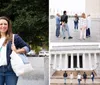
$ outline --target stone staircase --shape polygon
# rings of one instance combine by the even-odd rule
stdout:
[[[91,73],[92,72],[93,72],[95,76],[95,78],[100,78],[100,77],[97,77],[97,75],[95,71],[93,70],[94,71],[90,70],[67,70],[66,73],[67,71],[68,77],[69,78],[70,73],[73,73],[75,79],[76,77],[77,79],[77,73],[78,75],[79,71],[82,76],[84,72],[87,74],[87,78],[92,78],[90,77]],[[59,71],[56,71],[52,74],[51,79],[62,79],[63,78],[63,74],[65,71],[61,71],[63,70]]]

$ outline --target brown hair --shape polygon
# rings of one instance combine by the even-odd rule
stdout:
[[[82,13],[82,18],[86,18],[86,17],[85,13]]]
[[[6,39],[4,43],[2,44],[5,45],[8,41],[12,40],[12,25],[10,19],[6,18],[8,17],[3,16],[1,18],[0,16],[0,20],[3,19],[7,21],[8,23],[8,30],[6,32]],[[0,34],[0,39],[1,37],[1,32]]]

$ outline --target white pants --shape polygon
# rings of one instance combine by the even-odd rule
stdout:
[[[82,27],[80,30],[80,39],[84,38],[85,40],[86,36],[86,27]]]

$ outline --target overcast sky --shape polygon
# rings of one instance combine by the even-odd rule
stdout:
[[[72,12],[85,12],[85,0],[49,0],[49,8],[51,9],[55,9],[59,11],[60,10],[64,11],[62,10],[64,10]]]

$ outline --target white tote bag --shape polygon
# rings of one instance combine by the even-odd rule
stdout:
[[[10,59],[12,68],[16,75],[16,76],[20,76],[32,71],[33,71],[33,68],[25,54],[18,54],[15,52],[13,50],[10,56],[12,58]],[[12,43],[14,43],[14,34],[13,37]]]

